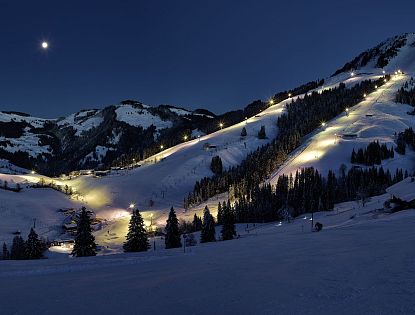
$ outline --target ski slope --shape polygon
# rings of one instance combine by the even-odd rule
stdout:
[[[313,167],[317,169],[323,174],[327,174],[328,170],[339,172],[340,165],[344,164],[349,170],[352,166],[350,159],[353,149],[365,148],[370,142],[377,141],[381,143],[386,143],[388,147],[395,147],[395,134],[400,132],[410,127],[415,127],[415,117],[407,114],[411,106],[394,102],[395,95],[398,89],[410,78],[410,74],[404,75],[393,75],[391,80],[366,97],[364,101],[349,109],[349,114],[343,113],[307,137],[302,145],[292,153],[290,159],[271,176],[270,183],[276,184],[279,175],[286,174],[294,174],[298,169],[306,167]],[[413,151],[408,150],[407,154],[402,156],[396,153],[395,158],[382,161],[382,166],[394,173],[397,168],[402,168],[411,172],[415,171],[415,155]],[[344,138],[343,135],[356,135],[356,138]],[[361,75],[361,77],[370,78],[370,75]]]
[[[85,175],[70,179],[50,178],[36,174],[16,175],[0,174],[0,180],[12,183],[36,183],[42,178],[47,182],[52,181],[59,185],[71,187],[77,194],[71,199],[61,193],[52,191],[53,196],[44,195],[37,189],[26,188],[18,194],[19,198],[30,201],[26,210],[29,214],[22,219],[15,219],[11,216],[7,217],[2,224],[22,231],[25,236],[34,217],[46,223],[52,216],[53,232],[63,218],[57,211],[61,208],[86,206],[96,212],[97,216],[110,222],[108,227],[96,234],[99,241],[109,246],[117,247],[122,243],[130,212],[129,205],[133,204],[142,211],[146,225],[154,224],[164,226],[169,207],[174,206],[181,217],[191,221],[194,212],[201,213],[205,203],[183,214],[183,200],[193,188],[196,181],[211,175],[210,164],[213,156],[220,156],[225,168],[238,165],[251,152],[275,138],[278,132],[276,124],[277,119],[284,111],[286,104],[296,98],[290,98],[282,102],[271,106],[259,114],[233,126],[228,126],[223,122],[224,128],[216,132],[166,149],[143,161],[137,162],[134,169],[114,171],[108,176],[98,178],[91,175]],[[350,109],[348,116],[344,113],[327,123],[324,129],[317,130],[304,139],[304,144],[294,152],[286,163],[272,174],[269,181],[274,184],[279,175],[293,173],[299,168],[312,166],[324,173],[331,169],[337,171],[342,163],[351,168],[350,155],[353,149],[364,147],[370,142],[376,140],[394,147],[394,133],[399,132],[410,126],[415,127],[415,117],[405,114],[411,108],[407,105],[393,103],[394,94],[410,76],[414,75],[415,59],[414,34],[409,34],[407,43],[384,70],[388,73],[393,73],[398,69],[404,70],[405,74],[393,75],[393,79],[368,96],[364,101]],[[335,87],[342,83],[350,87],[364,80],[377,79],[383,75],[382,70],[374,68],[369,65],[352,73],[343,73],[325,80],[325,84],[316,91]],[[397,167],[414,171],[415,159],[414,152],[408,151],[404,157],[396,154],[394,159],[383,161],[383,166],[394,172]],[[19,214],[21,205],[16,197],[9,192],[0,191],[0,201],[6,201],[8,212]],[[227,195],[223,193],[206,202],[214,212],[218,201],[226,199]],[[267,139],[261,140],[256,136],[262,125],[266,127]],[[1,228],[0,240],[10,240],[12,235]],[[341,139],[339,135],[348,133],[357,134],[357,139]],[[240,134],[243,127],[247,129],[248,136],[241,139]],[[109,240],[104,233],[110,229],[114,235]],[[37,203],[44,198],[52,198],[50,203]],[[39,204],[30,208],[30,202]],[[46,236],[53,238],[55,234],[51,233]]]
[[[411,210],[388,214],[380,210],[389,195],[385,194],[371,199],[364,207],[354,201],[337,205],[333,212],[316,213],[314,218],[325,225],[321,233],[310,233],[310,216],[300,217],[290,223],[274,223],[259,225],[247,232],[244,226],[237,226],[242,238],[230,241],[202,244],[187,249],[185,254],[182,249],[161,250],[162,240],[158,243],[156,251],[74,259],[66,259],[66,254],[50,253],[55,259],[35,261],[0,261],[1,303],[2,314],[64,314],[93,312],[103,314],[157,314],[164,311],[173,314],[354,314],[415,314],[415,277],[415,260],[413,224],[415,217],[415,211]]]

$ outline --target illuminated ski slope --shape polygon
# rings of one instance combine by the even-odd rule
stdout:
[[[325,175],[330,168],[337,172],[341,164],[345,164],[349,168],[351,167],[350,158],[352,150],[366,147],[370,142],[375,141],[386,143],[389,147],[394,146],[395,132],[398,133],[409,127],[415,127],[415,117],[405,114],[412,108],[408,105],[394,103],[396,92],[409,77],[409,75],[394,75],[391,80],[371,94],[361,103],[349,109],[349,115],[345,112],[327,123],[316,132],[311,135],[300,148],[293,152],[290,159],[271,176],[270,182],[275,184],[279,175],[293,173],[300,168],[313,166],[318,169]],[[394,172],[398,167],[414,171],[414,153],[408,150],[407,154],[403,156],[396,154],[395,158],[383,161],[383,166]],[[345,138],[344,135],[350,135],[357,138]]]

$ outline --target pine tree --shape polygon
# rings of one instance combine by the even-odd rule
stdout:
[[[75,245],[71,254],[77,257],[96,256],[96,250],[95,237],[92,235],[91,222],[89,215],[85,207],[82,207],[81,213],[77,225],[77,229],[75,239]]]
[[[32,227],[28,236],[28,240],[26,242],[26,249],[25,247],[26,253],[26,258],[29,259],[39,259],[43,257],[43,247],[42,243],[39,239],[37,234]]]
[[[5,260],[10,258],[10,255],[8,250],[7,247],[6,243],[4,242],[3,244],[2,259]]]
[[[194,213],[194,217],[192,225],[193,225],[193,230],[194,232],[199,231],[202,229],[202,219],[195,214]]]
[[[129,222],[128,235],[127,233],[126,241],[123,246],[124,252],[136,252],[147,251],[150,246],[147,233],[145,229],[144,222],[140,213],[138,209],[133,210],[131,218]]]
[[[217,224],[219,225],[223,224],[223,216],[224,212],[221,204],[219,201],[218,205],[217,220]]]
[[[354,149],[354,147],[351,155],[351,162],[352,164],[356,163],[356,153]]]
[[[215,234],[215,222],[213,216],[211,215],[209,210],[207,206],[206,206],[204,210],[203,222],[202,225],[201,238],[200,243],[211,242],[216,241]]]
[[[173,207],[171,207],[169,215],[165,229],[166,233],[165,240],[165,247],[166,249],[173,248],[178,248],[182,246],[177,217]]]
[[[14,237],[11,250],[10,257],[11,259],[16,260],[21,260],[26,258],[25,253],[25,243],[23,239],[20,235],[18,235]]]
[[[258,138],[261,139],[265,139],[266,137],[265,126],[261,126],[261,127],[258,133]]]
[[[217,175],[221,174],[223,170],[222,161],[220,157],[218,156],[214,156],[211,161],[211,165],[210,167],[213,173]]]
[[[235,224],[234,225],[235,220],[233,212],[230,206],[228,208],[228,206],[224,208],[223,219],[223,224],[221,232],[222,238],[224,240],[231,240],[236,235]]]
[[[247,132],[245,127],[243,127],[241,131],[240,137],[241,136],[242,137],[246,137],[247,136]]]

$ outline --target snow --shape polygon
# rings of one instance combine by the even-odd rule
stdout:
[[[58,237],[61,233],[60,227],[64,218],[62,213],[57,211],[62,208],[71,208],[79,206],[67,198],[61,193],[49,188],[35,189],[31,189],[24,187],[21,192],[13,192],[0,189],[0,243],[6,242],[10,244],[14,236],[12,233],[16,231],[21,231],[24,238],[26,238],[33,224],[33,220],[36,219],[36,230],[41,237],[47,237],[52,240]],[[9,186],[13,186],[10,178],[9,180]]]
[[[31,125],[35,128],[40,128],[44,127],[44,124],[49,121],[53,121],[50,119],[46,119],[28,116],[23,116],[16,114],[10,114],[3,112],[0,111],[0,122],[9,122],[13,121],[18,122],[25,122]]]
[[[119,141],[120,140],[122,135],[122,131],[112,130],[112,132],[111,137],[107,137],[110,139],[108,139],[108,143],[112,145],[117,145]]]
[[[200,214],[205,204],[209,204],[214,214],[218,201],[228,198],[226,193],[215,197],[183,214],[183,200],[193,188],[196,181],[206,176],[211,176],[210,164],[213,156],[220,156],[225,168],[238,165],[250,152],[267,143],[277,135],[276,118],[283,113],[287,102],[291,102],[295,97],[271,106],[261,113],[233,126],[226,126],[221,130],[180,144],[162,151],[143,161],[137,162],[142,167],[114,172],[104,177],[96,178],[90,175],[65,180],[55,179],[70,186],[80,194],[79,200],[74,201],[78,207],[84,205],[96,212],[97,216],[109,220],[111,230],[118,234],[116,238],[107,240],[105,236],[98,233],[99,240],[109,245],[114,244],[119,246],[127,226],[129,213],[128,206],[133,202],[142,211],[145,223],[149,225],[151,214],[155,223],[160,226],[164,225],[168,211],[172,205],[185,220],[191,220],[194,213]],[[414,126],[414,117],[406,114],[409,109],[408,105],[393,103],[394,94],[410,76],[408,69],[402,68],[409,75],[399,75],[382,87],[368,96],[366,100],[351,109],[349,116],[342,114],[328,122],[324,130],[317,130],[308,137],[305,142],[280,169],[275,172],[270,180],[273,184],[279,174],[293,172],[300,167],[313,166],[325,173],[328,169],[337,170],[343,162],[350,169],[350,155],[353,148],[357,149],[366,145],[373,140],[379,140],[389,146],[394,145],[394,132],[403,130],[409,126]],[[155,123],[161,128],[160,122],[145,109],[137,109],[129,105],[124,105],[117,108],[117,118],[145,127]],[[359,72],[353,77],[348,74],[341,74],[330,79],[320,90],[332,87],[344,82],[349,86],[367,79],[377,79],[380,75],[378,70]],[[413,169],[414,152],[408,151],[404,157],[396,154],[394,159],[383,161],[383,166],[393,171],[398,167]],[[359,137],[350,140],[334,138],[334,134],[349,133],[356,133]],[[267,139],[261,140],[256,135],[263,124],[266,128]],[[248,136],[241,139],[240,132],[244,126],[247,130]],[[209,149],[203,149],[208,144],[216,147]],[[103,154],[106,148],[97,148]],[[365,113],[372,113],[373,117],[367,117]],[[66,196],[61,195],[62,200],[67,200]]]
[[[318,213],[314,216],[325,225],[320,233],[310,233],[310,221],[300,218],[289,224],[284,222],[258,225],[247,233],[242,226],[237,226],[242,238],[231,241],[202,244],[187,249],[185,254],[182,249],[163,250],[159,245],[156,251],[74,259],[67,259],[68,249],[53,249],[47,260],[33,261],[0,261],[0,281],[2,285],[2,312],[6,314],[79,313],[95,312],[105,314],[124,313],[157,314],[166,310],[173,314],[209,314],[213,313],[239,314],[411,314],[415,312],[413,297],[415,290],[415,253],[412,248],[415,238],[412,227],[415,214],[413,210],[404,211],[390,215],[381,215],[376,211],[385,196],[374,197],[363,209],[355,203],[340,204],[338,212]]]
[[[58,126],[62,126],[71,127],[76,131],[75,136],[81,136],[85,132],[91,129],[99,126],[104,120],[100,111],[94,110],[87,110],[83,111],[73,114],[69,115],[69,116],[62,120],[58,121]]]
[[[7,138],[0,136],[0,142],[4,140],[5,144],[1,144],[0,147],[5,150],[12,153],[19,151],[26,152],[32,157],[35,158],[41,154],[51,154],[52,150],[49,145],[40,146],[39,144],[40,139],[38,135],[34,134],[24,131],[23,135],[18,138]]]
[[[277,117],[283,112],[284,102],[270,107],[258,117],[251,117],[247,122],[243,122],[208,135],[203,136],[198,139],[191,140],[165,150],[141,162],[142,166],[138,168],[118,173],[98,179],[86,176],[81,176],[73,180],[67,181],[68,185],[76,187],[78,191],[94,200],[91,191],[99,191],[105,198],[96,203],[96,213],[110,209],[126,209],[131,202],[136,203],[139,208],[151,211],[165,211],[171,207],[182,208],[184,198],[193,188],[194,182],[206,176],[211,176],[210,164],[213,156],[220,155],[225,168],[239,164],[246,156],[250,152],[267,143],[276,136],[277,131],[276,122]],[[259,130],[262,125],[266,125],[266,132],[268,139],[260,140],[257,136]],[[248,135],[245,139],[241,139],[240,134],[242,127],[246,127]],[[205,150],[204,146],[209,143],[217,148]],[[154,201],[154,207],[149,207],[150,199]]]
[[[391,80],[367,97],[364,101],[349,109],[349,116],[343,113],[334,119],[326,123],[325,128],[320,128],[307,137],[306,141],[296,151],[291,154],[291,158],[271,176],[270,183],[275,184],[280,174],[294,174],[297,169],[313,166],[325,175],[330,169],[338,172],[341,164],[345,165],[349,170],[352,166],[350,159],[352,150],[366,147],[371,141],[378,141],[385,144],[389,147],[395,147],[395,132],[399,133],[409,127],[415,127],[415,117],[405,114],[410,110],[411,106],[394,102],[396,92],[408,79],[408,75],[394,76]],[[382,166],[394,173],[397,168],[403,168],[411,172],[415,171],[415,155],[413,151],[407,150],[406,155],[395,154],[395,158],[382,161]],[[347,139],[341,137],[345,134],[355,134],[357,138]],[[361,79],[373,78],[369,75],[360,75]]]
[[[117,120],[124,122],[132,126],[139,127],[140,125],[144,129],[148,128],[152,125],[156,127],[156,130],[160,130],[165,128],[169,128],[173,125],[171,121],[164,121],[158,116],[151,114],[148,110],[144,109],[136,108],[130,105],[123,105],[118,107],[115,111],[117,115]]]
[[[101,162],[105,157],[108,151],[114,150],[113,148],[109,148],[104,146],[97,145],[99,146],[96,146],[95,151],[90,153],[87,155],[85,157],[80,164],[82,165],[88,161],[96,161]]]
[[[60,227],[64,219],[62,208],[79,208],[84,205],[95,211],[97,217],[108,220],[108,225],[94,234],[101,249],[99,256],[81,259],[68,258],[70,247],[54,247],[46,254],[50,259],[38,261],[0,261],[1,309],[4,314],[77,313],[95,312],[104,314],[127,313],[157,314],[163,312],[201,314],[221,313],[242,314],[415,314],[413,297],[415,293],[414,209],[391,214],[382,208],[392,194],[407,201],[415,199],[415,186],[410,177],[388,188],[386,194],[370,198],[365,207],[354,201],[337,204],[332,212],[314,213],[314,220],[324,224],[322,233],[311,233],[310,213],[289,222],[248,225],[240,224],[236,227],[241,237],[233,241],[199,244],[183,253],[183,249],[164,250],[160,237],[154,238],[157,250],[133,254],[120,254],[127,230],[130,215],[129,204],[134,202],[142,212],[145,225],[164,226],[169,207],[175,206],[179,219],[191,220],[194,213],[200,214],[207,203],[215,216],[218,201],[226,199],[227,193],[213,197],[205,203],[184,212],[182,208],[183,199],[193,188],[195,181],[212,174],[209,167],[212,157],[219,154],[225,168],[237,165],[252,151],[267,143],[277,135],[276,118],[282,114],[289,99],[273,106],[246,121],[217,131],[166,149],[139,163],[142,167],[114,172],[98,179],[90,175],[69,179],[50,178],[34,174],[18,175],[0,174],[0,181],[7,180],[10,185],[22,184],[23,190],[18,193],[0,189],[0,242],[10,243],[17,229],[26,237],[35,218],[37,232],[43,237],[54,239],[62,238]],[[409,35],[407,44],[385,69],[394,72],[398,67],[407,74],[397,76],[351,109],[348,116],[343,113],[306,137],[305,142],[269,180],[274,183],[278,175],[292,173],[300,167],[312,166],[324,173],[330,169],[337,170],[342,163],[349,167],[352,148],[359,149],[375,139],[394,147],[394,133],[415,126],[415,117],[405,114],[411,107],[393,102],[395,93],[414,73],[414,35]],[[159,130],[171,126],[171,122],[162,120],[145,109],[124,105],[116,108],[117,119],[132,125],[147,128],[153,125]],[[381,76],[380,69],[373,69],[373,62],[350,78],[350,73],[342,73],[329,79],[318,91],[337,86],[341,81],[350,86],[367,79],[375,79]],[[91,110],[69,116],[57,124],[74,127],[78,135],[99,125],[102,118],[99,112]],[[29,188],[27,183],[36,183],[41,178],[72,187],[78,194],[72,198],[54,190]],[[383,161],[382,166],[393,171],[398,167],[414,171],[415,152],[408,150],[406,155]],[[35,138],[17,144],[24,150],[35,152]],[[37,119],[0,113],[0,122],[15,119]],[[263,124],[266,128],[267,139],[259,140],[257,134]],[[101,159],[110,148],[98,146],[95,152]],[[357,138],[345,139],[334,135],[355,133]],[[118,143],[120,134],[113,131],[112,142]],[[242,127],[247,129],[248,137],[240,138]],[[192,130],[192,136],[197,138],[199,130]],[[208,143],[215,148],[204,149]]]
[[[414,177],[409,177],[398,183],[386,189],[386,191],[390,194],[395,196],[405,201],[411,201],[415,200],[415,184]]]
[[[180,116],[190,115],[191,113],[190,111],[183,109],[171,107],[169,107],[169,110],[174,113]]]
[[[0,175],[1,173],[6,174],[25,174],[30,172],[26,169],[16,166],[8,161],[3,159],[0,159]]]
[[[195,130],[192,130],[191,134],[191,138],[197,138],[205,135],[206,134],[198,129],[193,129]]]

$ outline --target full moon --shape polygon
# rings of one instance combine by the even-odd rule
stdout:
[[[43,49],[47,49],[48,48],[48,44],[45,40],[44,43],[43,41],[41,45]]]

